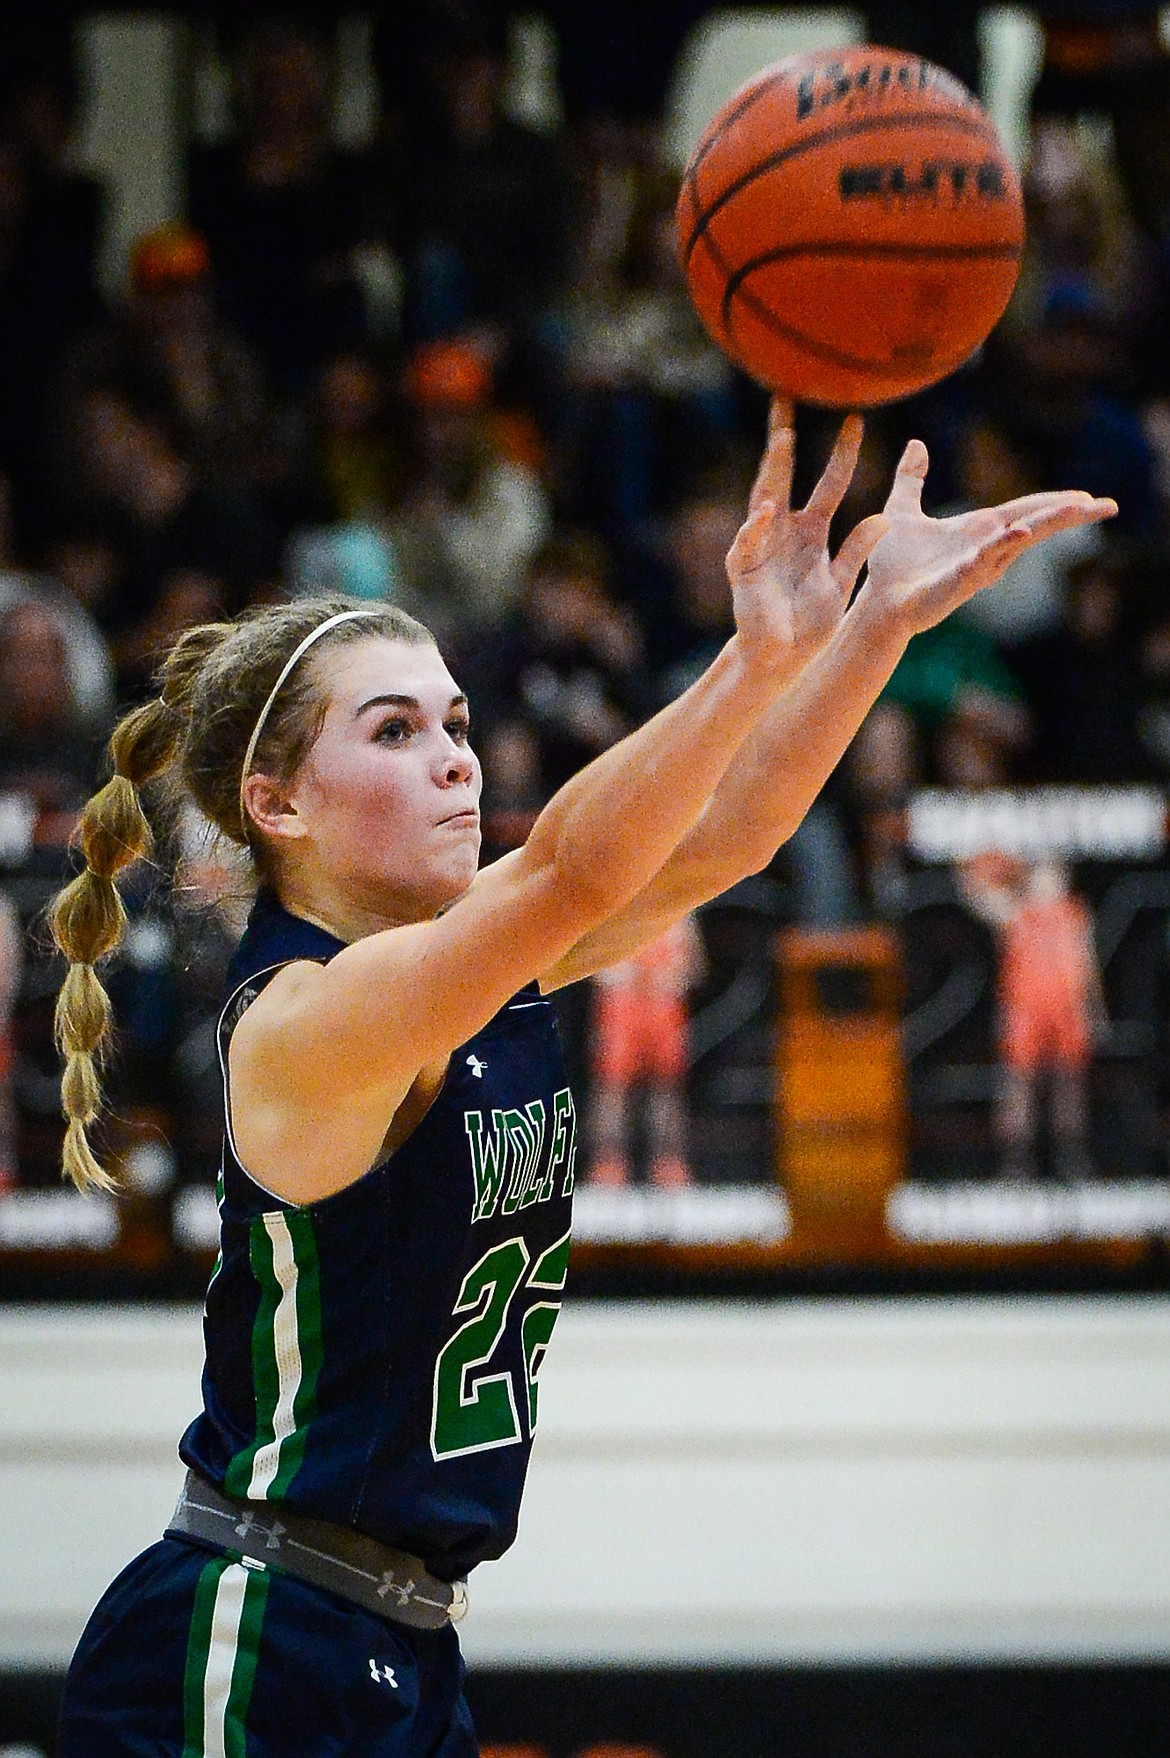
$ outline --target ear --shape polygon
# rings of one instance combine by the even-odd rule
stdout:
[[[252,772],[244,783],[243,794],[248,816],[257,829],[267,837],[283,840],[298,840],[306,834],[305,823],[286,784],[261,772]]]

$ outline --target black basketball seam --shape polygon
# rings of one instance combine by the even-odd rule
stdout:
[[[721,323],[724,330],[729,332],[729,315],[732,301],[741,290],[743,282],[757,269],[775,262],[807,255],[842,257],[882,257],[914,261],[1019,260],[1023,245],[1001,244],[967,245],[921,245],[878,242],[855,243],[835,242],[809,242],[803,244],[779,247],[750,260],[727,277],[721,307]]]
[[[718,272],[725,282],[731,272],[714,239],[708,232],[703,235],[703,241],[708,253]],[[728,328],[724,325],[724,334],[723,347],[737,365],[746,373],[750,374],[750,369],[744,361]]]
[[[745,115],[759,97],[790,76],[786,70],[775,74],[757,84],[744,97],[734,110],[717,121],[717,126],[708,125],[708,129],[698,142],[688,168],[692,181],[702,162],[713,147],[723,136],[726,130]]]
[[[851,355],[820,342],[782,320],[748,290],[741,287],[738,294],[739,303],[747,306],[770,330],[806,353],[827,363],[877,379],[889,380],[898,377],[898,369],[893,366],[885,368],[861,357]],[[940,366],[940,377],[948,369],[944,366]]]
[[[967,134],[980,134],[988,139],[989,122],[983,118],[973,118],[969,121],[950,112],[935,113],[918,111],[909,116],[904,114],[869,118],[850,124],[843,124],[794,143],[760,161],[723,190],[699,217],[682,253],[683,266],[688,264],[698,238],[706,233],[711,221],[720,210],[739,193],[760,177],[796,157],[817,147],[873,131],[885,131],[905,127],[909,123],[943,123],[953,130]]]

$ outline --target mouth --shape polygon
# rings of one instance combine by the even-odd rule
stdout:
[[[456,827],[478,827],[480,814],[477,807],[469,807],[446,817],[438,821],[441,826],[452,825]]]

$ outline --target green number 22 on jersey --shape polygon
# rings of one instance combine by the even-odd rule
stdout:
[[[452,1315],[469,1314],[441,1350],[436,1362],[431,1437],[432,1453],[436,1460],[508,1445],[521,1439],[521,1405],[529,1435],[536,1429],[538,1375],[560,1308],[568,1262],[570,1238],[568,1232],[533,1263],[523,1239],[516,1236],[488,1250],[467,1273]],[[521,1324],[524,1383],[518,1390],[512,1370],[489,1371],[505,1330],[512,1301],[522,1284],[529,1290],[552,1297],[529,1304]]]

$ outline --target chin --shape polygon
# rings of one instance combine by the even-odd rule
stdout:
[[[434,871],[425,887],[429,914],[437,914],[448,908],[467,892],[474,880],[478,869],[479,842],[477,837],[474,847],[456,851]]]

